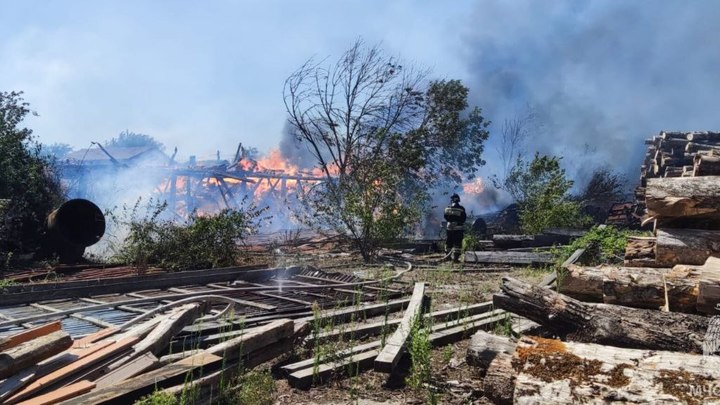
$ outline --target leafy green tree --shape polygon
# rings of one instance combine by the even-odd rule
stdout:
[[[63,193],[52,163],[45,158],[40,145],[35,139],[30,129],[22,127],[23,120],[29,114],[34,114],[22,97],[22,92],[0,92],[0,268],[12,264],[13,258],[23,254],[34,253],[39,249],[45,227],[45,221],[48,214],[63,201]]]
[[[589,224],[589,218],[581,214],[580,204],[572,198],[569,192],[573,185],[573,181],[567,178],[565,170],[560,167],[561,157],[547,156],[536,153],[532,161],[528,162],[519,157],[504,183],[504,188],[515,200],[520,206],[520,219],[523,232],[530,234],[540,233],[544,229],[552,227],[581,227]]]
[[[368,47],[358,40],[336,63],[328,66],[310,60],[285,81],[284,99],[292,131],[313,156],[325,179],[322,185],[317,186],[303,199],[308,209],[305,218],[318,227],[329,227],[349,236],[366,260],[371,258],[380,241],[397,237],[420,217],[420,210],[428,201],[427,190],[442,183],[450,190],[465,178],[472,178],[479,166],[485,163],[482,157],[488,124],[478,107],[468,110],[468,89],[458,80],[427,81],[427,74],[387,56],[377,47]]]
[[[133,147],[148,146],[154,146],[163,151],[165,147],[161,142],[156,140],[152,136],[144,134],[131,132],[132,131],[125,130],[119,134],[115,139],[115,137],[105,143],[105,146]]]

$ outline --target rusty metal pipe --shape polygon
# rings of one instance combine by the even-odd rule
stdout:
[[[81,199],[71,199],[49,214],[47,220],[48,232],[53,250],[59,257],[61,263],[75,263],[81,259],[86,247],[90,246],[98,242],[104,234],[106,225],[104,216],[100,208],[89,200]]]

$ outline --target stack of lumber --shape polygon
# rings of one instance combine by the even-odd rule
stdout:
[[[717,156],[720,151],[720,132],[671,132],[661,131],[658,135],[645,141],[648,147],[641,170],[641,181],[640,187],[646,187],[646,179],[669,177],[688,177],[704,175],[710,175],[720,173],[720,163],[715,159],[703,159],[702,156]]]
[[[139,318],[125,327],[107,328],[74,341],[62,330],[60,321],[52,322],[0,339],[0,404],[54,404],[60,402],[74,404],[117,403],[131,403],[156,389],[181,390],[191,376],[199,387],[211,380],[210,376],[218,373],[225,375],[237,370],[240,362],[246,366],[269,360],[292,349],[292,342],[300,335],[307,333],[307,328],[296,328],[293,320],[281,319],[256,328],[246,329],[243,333],[222,342],[183,353],[167,355],[167,350],[173,338],[205,313],[208,307],[204,302],[181,303],[156,316]]]
[[[653,224],[653,236],[630,238],[626,250],[624,266],[578,266],[567,263],[558,277],[558,292],[535,286],[507,277],[503,279],[502,292],[493,296],[494,306],[536,322],[559,339],[525,336],[517,340],[480,333],[475,335],[467,354],[468,362],[478,367],[484,380],[485,395],[497,403],[620,403],[718,403],[720,399],[715,386],[720,379],[718,348],[720,344],[720,319],[717,307],[720,303],[720,132],[662,132],[647,142],[648,150],[641,172],[641,184],[636,190],[636,197],[643,210],[644,222]]]
[[[658,136],[646,141],[648,148],[644,163],[641,167],[641,184],[636,190],[636,198],[644,213],[644,222],[654,224],[655,237],[651,240],[631,240],[627,245],[625,266],[670,267],[677,264],[700,265],[710,256],[720,254],[720,132],[661,132]]]

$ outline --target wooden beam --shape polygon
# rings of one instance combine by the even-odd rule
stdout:
[[[95,387],[95,383],[85,380],[84,380],[58,389],[22,402],[18,405],[52,405],[89,392]]]
[[[16,403],[20,400],[27,399],[39,391],[51,386],[56,383],[71,376],[96,363],[128,348],[137,342],[138,338],[129,337],[118,341],[104,348],[65,366],[42,377],[33,382],[24,389],[16,394],[7,401],[8,404]]]
[[[404,352],[406,342],[411,332],[413,326],[413,322],[421,322],[421,317],[423,309],[423,305],[426,301],[425,294],[425,283],[416,283],[408,306],[402,319],[393,335],[389,338],[374,363],[374,369],[379,372],[391,373],[397,364]]]
[[[0,352],[7,350],[29,341],[53,332],[61,331],[61,325],[60,321],[55,321],[23,331],[13,335],[4,337],[0,337]]]
[[[402,319],[392,319],[385,321],[381,321],[368,324],[359,324],[352,328],[339,328],[329,331],[320,333],[316,338],[309,336],[307,340],[312,341],[318,340],[321,342],[343,339],[363,339],[370,336],[375,336],[392,327],[400,323]],[[459,319],[487,312],[492,310],[493,306],[492,302],[484,302],[445,310],[435,311],[424,316],[425,319],[430,319],[434,322],[442,322],[454,319]]]
[[[104,328],[109,328],[115,326],[115,325],[96,318],[84,315],[77,313],[67,315],[69,316],[95,325]],[[62,310],[55,308],[45,304],[31,303],[29,305],[35,308],[45,310],[49,312],[54,313],[62,312]],[[79,308],[77,312],[79,312],[83,309]]]
[[[533,266],[540,265],[552,264],[554,260],[551,254],[547,253],[521,252],[496,251],[488,252],[476,252],[470,251],[465,253],[465,263],[472,263],[495,264],[506,264],[529,265]]]
[[[301,271],[302,267],[296,266],[284,268],[258,269],[259,266],[243,266],[226,268],[189,271],[174,273],[153,274],[141,276],[88,280],[54,283],[40,283],[6,287],[3,296],[3,305],[13,305],[37,302],[39,296],[46,300],[53,300],[63,298],[89,297],[101,290],[104,294],[117,293],[123,293],[147,289],[162,289],[182,285],[205,284],[212,282],[218,282],[240,280],[252,281],[267,280],[274,276],[282,278],[287,278]]]
[[[153,354],[148,352],[141,355],[125,363],[119,367],[98,378],[95,382],[99,388],[115,385],[122,382],[130,378],[134,377],[158,364],[158,359]]]
[[[8,350],[2,352],[0,356],[0,380],[9,377],[25,368],[32,366],[71,347],[72,341],[70,335],[62,331],[57,331],[48,334],[20,344]]]
[[[222,364],[223,358],[203,351],[197,354],[169,365],[126,380],[121,384],[116,384],[96,389],[86,394],[68,400],[64,405],[75,405],[115,403],[130,404],[144,395],[148,394],[158,388],[165,388],[175,383],[184,381],[189,372],[193,374],[199,370],[211,368],[211,366]]]
[[[308,388],[315,382],[325,381],[330,375],[345,374],[351,373],[356,374],[369,369],[373,367],[375,358],[380,354],[380,341],[375,341],[336,353],[342,358],[335,357],[332,361],[323,363],[315,367],[314,359],[302,361],[300,365],[290,365],[286,366],[289,370],[288,381],[291,386],[298,388]],[[434,325],[429,336],[429,340],[434,347],[445,345],[464,338],[482,329],[490,328],[504,320],[506,315],[500,310],[496,310],[487,313],[476,315],[458,320]]]

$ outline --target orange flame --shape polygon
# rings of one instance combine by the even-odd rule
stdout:
[[[463,184],[463,192],[466,194],[477,195],[482,194],[485,190],[485,185],[482,179],[483,178],[479,178],[479,177],[467,183]]]

